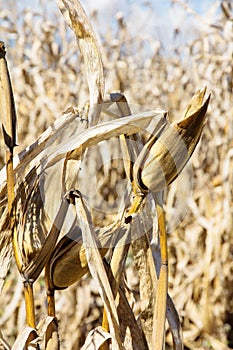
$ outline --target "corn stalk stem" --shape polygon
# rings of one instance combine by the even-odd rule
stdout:
[[[104,308],[103,312],[102,327],[107,333],[109,330],[109,324],[108,322],[106,309]],[[103,350],[104,348],[104,343],[100,349]]]
[[[48,316],[49,316],[54,318],[52,324],[47,328],[45,336],[45,349],[48,350],[53,349],[51,350],[56,350],[60,349],[60,344],[57,321],[55,313],[55,290],[53,289],[47,289],[47,304],[48,304],[47,308]]]
[[[161,265],[163,265],[167,266],[168,264],[168,259],[167,242],[167,238],[165,220],[165,215],[163,207],[157,204],[156,209],[157,210],[158,222],[160,236],[160,240],[161,258]]]
[[[25,281],[24,284],[24,293],[26,309],[26,319],[28,326],[34,328],[36,327],[35,316],[34,297],[33,292],[33,282],[27,281]]]
[[[165,222],[165,215],[163,207],[158,204],[157,203],[156,207],[158,219],[159,232],[160,236],[161,261],[161,265],[159,278],[158,282],[156,298],[155,303],[155,308],[153,324],[152,344],[152,348],[156,350],[162,350],[164,346],[164,335],[166,316],[166,310],[168,287],[168,259],[167,242],[167,238]]]
[[[108,321],[106,308],[104,306],[103,315],[102,324],[102,328],[107,332],[109,332],[109,325]],[[109,346],[107,342],[103,343],[100,347],[100,350],[109,350]]]
[[[48,307],[47,305],[48,316],[56,317],[55,316],[55,298],[54,291],[47,291],[47,301]]]

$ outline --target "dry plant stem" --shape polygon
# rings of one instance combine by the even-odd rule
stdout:
[[[49,268],[49,262],[46,266],[45,273],[45,277],[47,288],[47,310],[48,316],[50,316],[54,318],[54,320],[50,326],[46,329],[45,344],[45,349],[48,350],[55,350],[60,349],[60,343],[59,339],[58,326],[56,318],[55,299],[55,291],[53,288],[49,287],[50,283],[49,278],[49,272],[48,274]]]
[[[130,244],[123,244],[123,245],[115,247],[112,258],[108,275],[112,290],[114,298],[116,299],[119,289],[119,287],[124,269],[125,265],[125,263],[129,248]],[[102,328],[108,332],[109,330],[109,326],[108,322],[106,309],[104,307],[103,315]],[[100,350],[104,350],[108,349],[108,347],[107,343],[104,343],[100,349]],[[125,238],[127,239],[129,231],[129,229],[125,234]]]
[[[102,328],[107,332],[109,332],[109,325],[108,321],[107,314],[105,307],[104,306],[103,315],[102,324]],[[109,347],[106,341],[100,348],[100,350],[109,350]]]
[[[106,308],[104,307],[103,313],[102,328],[107,332],[109,332],[109,325],[107,315]],[[104,342],[100,347],[100,350],[109,350],[109,346],[108,342]]]
[[[29,281],[25,281],[24,284],[24,293],[26,309],[26,319],[28,326],[34,328],[36,327],[35,320],[35,310],[34,305],[33,286],[33,282]]]
[[[10,77],[5,56],[6,53],[4,43],[0,41],[0,91],[1,95],[0,108],[0,117],[1,117],[4,141],[7,148],[6,151],[6,163],[7,185],[8,209],[9,217],[11,212],[14,199],[14,182],[13,159],[13,152],[15,144],[16,134],[16,115],[14,101],[13,93],[11,84]]]
[[[167,243],[167,239],[165,223],[165,216],[164,211],[161,205],[157,203],[156,208],[157,212],[159,229],[160,237],[161,261],[161,265],[159,278],[158,283],[156,299],[155,304],[155,308],[153,324],[152,345],[153,349],[158,350],[162,350],[164,345],[164,334],[166,315],[166,309],[168,286],[168,262]]]
[[[56,311],[55,308],[55,291],[53,290],[47,290],[47,304],[48,304],[47,308],[48,316],[56,317],[55,316]]]

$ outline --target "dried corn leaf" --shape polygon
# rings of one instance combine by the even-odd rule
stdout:
[[[5,280],[7,274],[9,269],[12,258],[13,252],[12,245],[11,234],[10,230],[1,225],[2,231],[0,232],[2,232],[0,236],[0,262],[1,266],[0,273],[0,293],[1,293]],[[4,221],[7,220],[6,218]]]
[[[112,292],[102,259],[98,250],[98,246],[93,229],[93,225],[90,214],[87,207],[79,193],[74,194],[76,196],[76,207],[78,218],[79,216],[80,227],[82,231],[83,239],[86,249],[86,254],[89,268],[92,275],[97,284],[99,292],[104,302],[104,303],[108,317],[108,320],[110,328],[110,332],[113,336],[112,341],[112,345],[114,349],[122,349],[122,345],[120,333],[120,328],[118,316],[116,307],[114,299]]]
[[[1,329],[0,332],[0,345],[2,345],[3,349],[6,350],[11,350],[11,348],[9,344],[7,343],[2,334]]]
[[[103,102],[104,88],[104,79],[102,62],[100,50],[98,43],[91,25],[87,16],[79,1],[77,0],[57,0],[57,3],[67,23],[74,32],[78,41],[80,51],[84,58],[85,68],[86,68],[87,80],[89,88],[90,106],[93,107],[99,105]],[[91,112],[92,124],[96,124],[99,116],[100,109],[95,108]]]
[[[164,115],[165,111],[153,111],[151,112],[144,112],[133,115],[128,117],[120,118],[120,119],[100,124],[87,130],[85,134],[80,134],[80,140],[74,145],[68,144],[68,150],[67,148],[68,155],[68,159],[78,159],[87,147],[91,147],[104,140],[106,140],[112,137],[116,137],[122,134],[130,135],[146,129],[152,119],[159,116],[158,121]],[[69,147],[71,150],[69,151]]]
[[[78,126],[83,124],[79,122],[79,117],[75,111],[68,111],[60,118],[41,135],[38,140],[34,142],[24,150],[17,155],[14,156],[14,168],[19,183],[25,177],[25,173],[30,171],[36,164],[39,164],[40,160],[48,150],[49,146],[52,147],[53,143],[55,148],[56,142],[60,142],[61,139],[60,136],[62,133],[64,138],[68,132],[67,138],[71,134],[73,129],[77,130]],[[1,190],[0,193],[1,203],[4,204],[4,199],[6,196],[6,169],[2,168],[0,172],[0,186]]]
[[[229,347],[227,345],[220,341],[218,339],[211,335],[205,334],[205,338],[206,338],[209,344],[209,346],[215,350],[229,350]]]
[[[53,319],[49,324],[47,328],[45,336],[46,346],[46,350],[58,350],[60,349],[60,345],[58,329],[58,323],[56,318],[53,318]]]
[[[173,302],[173,301],[169,295],[168,293],[167,300],[167,308],[166,315],[172,335],[173,340],[174,350],[183,350],[184,346],[183,344],[182,333],[181,323],[179,317],[178,313]]]
[[[37,349],[40,339],[37,334],[36,330],[28,326],[24,326],[23,328],[18,335],[16,340],[13,345],[11,350],[19,350],[23,349],[28,350],[32,350]]]
[[[90,331],[88,334],[84,344],[80,350],[96,350],[100,349],[101,345],[102,345],[108,340],[112,338],[111,334],[107,332],[101,327],[100,326]]]
[[[145,336],[139,322],[136,319],[132,309],[130,306],[125,294],[125,290],[121,286],[119,290],[119,295],[117,299],[117,309],[119,317],[120,325],[121,336],[122,340],[125,350],[132,350],[130,349],[139,350],[148,350],[149,348],[147,343],[145,339]]]
[[[40,321],[37,327],[38,334],[40,335],[40,338],[45,338],[46,349],[49,350],[49,349],[54,350],[59,349],[59,342],[58,327],[57,320],[55,317],[47,316],[46,318]]]
[[[81,116],[68,113],[64,115],[61,121],[56,122],[54,126],[45,131],[38,140],[14,158],[15,169],[17,180],[16,187],[24,179],[26,170],[29,172],[35,165],[39,169],[44,167],[45,165],[49,166],[55,163],[67,155],[68,159],[72,159],[79,160],[86,148],[93,146],[112,137],[116,137],[122,134],[133,134],[146,129],[152,119],[154,118],[159,120],[164,115],[164,111],[153,111],[151,112],[145,112],[100,124],[87,130],[82,132],[82,128],[78,127],[80,123]],[[0,171],[1,201],[3,202],[6,195],[5,185],[6,177],[4,168]],[[40,163],[43,161],[42,166]]]

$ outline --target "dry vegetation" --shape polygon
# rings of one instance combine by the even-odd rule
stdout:
[[[192,166],[184,174],[181,181],[173,184],[167,195],[166,209],[171,227],[169,237],[169,292],[181,318],[185,349],[208,349],[223,350],[233,347],[233,164],[233,112],[232,95],[233,83],[232,50],[233,32],[232,28],[233,12],[231,0],[223,0],[218,8],[215,23],[206,24],[209,19],[196,17],[196,21],[200,21],[200,35],[184,49],[176,46],[169,57],[163,54],[160,43],[143,37],[143,33],[137,38],[132,38],[127,28],[127,18],[117,17],[117,29],[114,33],[110,31],[102,38],[101,45],[107,90],[123,92],[130,103],[145,106],[145,110],[165,106],[169,111],[170,119],[179,118],[194,92],[200,87],[207,86],[212,95],[208,115],[208,120],[199,146],[193,157]],[[58,11],[51,20],[42,6],[33,12],[25,10],[20,13],[1,2],[1,40],[5,40],[18,117],[18,151],[32,143],[69,106],[82,107],[88,98],[88,94],[84,64],[78,53],[74,38]],[[87,275],[76,284],[56,294],[57,311],[62,349],[80,349],[89,331],[101,323],[102,301],[91,278]],[[13,262],[1,295],[0,326],[5,339],[12,344],[25,320],[22,284]],[[136,314],[147,311],[146,299],[140,304],[138,293],[143,293],[143,279],[139,287],[139,277],[130,252],[127,263],[127,281]],[[38,322],[46,315],[45,283],[41,276],[35,285],[36,315]],[[111,205],[114,180],[123,170],[113,161],[110,168],[112,176],[99,185],[103,191],[102,195]],[[146,58],[142,48],[146,40],[155,52]],[[95,15],[92,19],[98,32],[99,21]],[[171,344],[171,334],[167,332],[167,350]],[[1,150],[1,164],[4,165],[4,152]],[[101,171],[98,178],[103,182]],[[186,216],[182,215],[188,205]],[[193,184],[190,190],[190,176]]]

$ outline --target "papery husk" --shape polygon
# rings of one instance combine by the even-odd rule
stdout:
[[[64,236],[57,245],[51,257],[49,264],[49,273],[52,289],[64,289],[81,279],[89,270],[86,254],[86,248],[83,243],[82,234],[80,227],[76,226],[72,232],[75,232],[69,236]],[[115,245],[115,240],[118,235],[121,223],[118,221],[96,232],[96,239],[98,243],[98,248],[101,258],[105,256],[111,246]]]
[[[6,53],[4,44],[1,40],[0,45],[0,97],[1,95],[0,102],[0,119],[3,131],[4,141],[6,146],[11,149],[16,146],[16,115],[14,99],[11,82],[6,59],[5,56]]]
[[[51,268],[50,272],[51,276],[51,280],[53,284],[53,289],[61,289],[66,288],[76,282],[80,280],[89,270],[86,255],[86,251],[85,247],[82,243],[78,243],[72,240],[69,245],[68,243],[64,248],[56,249],[55,253],[51,260]],[[108,250],[107,248],[100,248],[99,250],[102,257],[104,257]]]
[[[15,213],[13,206],[13,204],[15,197],[14,188],[15,182],[13,166],[13,158],[14,148],[16,145],[16,124],[17,120],[13,93],[11,81],[6,58],[6,52],[4,43],[0,40],[0,120],[2,127],[4,142],[6,147],[5,158],[5,162],[6,166],[4,170],[6,178],[7,198],[7,207],[5,211],[1,216],[0,256],[1,269],[0,284],[0,292],[8,270],[12,254],[11,238],[10,235],[12,226],[10,222],[14,221]],[[14,243],[15,235],[13,235],[13,243],[17,264],[19,264],[17,253]]]
[[[139,154],[140,164],[138,167],[139,170],[134,174],[134,179],[138,186],[143,190],[148,189],[155,192],[164,190],[180,173],[190,158],[200,138],[206,118],[206,112],[208,107],[210,96],[207,99],[203,105],[201,105],[203,100],[205,90],[201,90],[195,94],[182,120],[177,123],[173,123],[163,131],[157,140],[156,138],[153,146],[151,140],[145,145],[142,151],[144,158]]]

